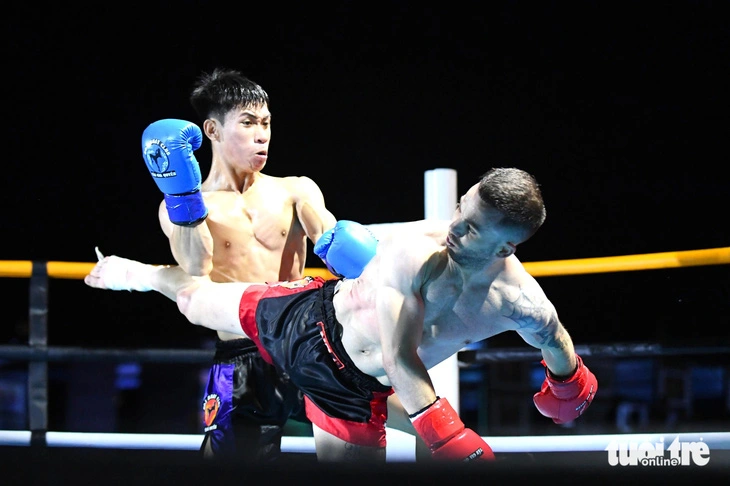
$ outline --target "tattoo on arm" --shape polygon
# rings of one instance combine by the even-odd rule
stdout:
[[[536,339],[539,344],[555,348],[561,348],[563,329],[552,306],[544,296],[539,296],[529,295],[521,288],[520,293],[514,301],[508,301],[510,305],[510,311],[506,316],[517,324],[517,331],[523,331],[528,333]]]

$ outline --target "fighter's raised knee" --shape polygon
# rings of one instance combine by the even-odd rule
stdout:
[[[198,325],[201,323],[195,321],[196,317],[192,312],[194,307],[191,303],[198,286],[196,283],[185,287],[177,291],[176,296],[176,301],[179,311],[192,323]]]

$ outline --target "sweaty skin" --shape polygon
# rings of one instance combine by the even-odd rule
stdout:
[[[523,227],[511,224],[504,213],[484,201],[479,194],[481,184],[475,184],[461,198],[447,229],[415,222],[409,231],[394,231],[380,240],[376,254],[358,278],[342,280],[333,300],[336,316],[342,327],[342,345],[358,369],[393,388],[406,412],[412,414],[428,408],[437,398],[427,370],[456,353],[465,345],[507,331],[515,331],[530,345],[539,349],[550,373],[555,376],[571,376],[578,367],[572,340],[558,318],[556,310],[534,278],[530,276],[514,254],[517,246],[531,236]],[[163,288],[165,293],[175,295],[179,309],[190,322],[218,331],[245,336],[239,318],[239,304],[243,293],[252,282],[216,283],[207,278],[192,277],[177,267],[165,268],[130,262],[127,277],[134,284]],[[328,433],[313,424],[318,457],[336,460],[358,447]],[[87,277],[86,284],[105,289],[105,268],[111,260],[103,259]],[[384,450],[363,446],[358,448],[360,454],[381,458]]]
[[[515,245],[508,243],[511,236],[497,229],[502,214],[479,200],[476,185],[464,196],[447,231],[437,238],[434,232],[413,234],[409,238],[403,233],[381,239],[376,255],[357,279],[345,280],[334,298],[334,306],[343,329],[342,342],[355,364],[364,372],[393,387],[406,411],[412,413],[433,403],[436,396],[427,370],[460,350],[465,344],[485,339],[505,331],[514,330],[529,344],[541,350],[547,366],[554,375],[570,375],[576,368],[575,353],[571,339],[559,320],[556,311],[537,282],[527,272],[514,254]],[[215,284],[206,279],[193,278],[180,271],[172,273],[160,268],[144,276],[177,296],[178,306],[190,322],[220,331],[244,336],[238,317],[238,302],[248,283]],[[87,281],[88,285],[104,287],[103,268],[95,268]]]
[[[209,214],[205,222],[193,227],[176,226],[170,222],[164,202],[160,204],[158,214],[162,230],[169,239],[172,254],[181,267],[193,276],[208,276],[215,282],[252,281],[272,282],[301,278],[306,259],[307,239],[316,242],[324,231],[335,225],[336,219],[326,208],[321,190],[309,177],[274,177],[261,173],[268,157],[268,148],[271,136],[271,114],[266,106],[238,108],[226,114],[225,123],[212,119],[205,120],[203,128],[213,147],[213,158],[210,173],[202,185],[202,192]],[[219,331],[217,336],[223,340],[235,339],[241,336]],[[168,298],[175,300],[175,295],[163,292]]]
[[[485,271],[470,275],[462,271],[450,258],[444,232],[441,244],[431,238],[389,238],[380,242],[378,254],[358,280],[344,280],[334,300],[337,317],[343,327],[342,341],[357,367],[385,384],[393,385],[406,411],[419,410],[434,400],[431,383],[426,371],[456,353],[467,344],[485,339],[506,331],[517,331],[527,343],[541,349],[548,365],[556,373],[570,374],[575,368],[574,350],[570,338],[558,319],[556,311],[534,279],[526,272],[516,256],[494,259]],[[416,277],[411,281],[407,275]]]
[[[268,104],[268,95],[259,87],[235,71],[217,71],[203,78],[191,95],[191,101],[197,113],[204,121],[201,129],[211,144],[212,156],[209,173],[202,184],[201,193],[208,211],[208,218],[192,228],[171,224],[164,200],[159,204],[158,215],[161,228],[168,239],[172,255],[179,266],[191,275],[209,278],[214,282],[257,281],[269,282],[301,278],[305,266],[307,238],[314,244],[326,230],[335,225],[337,219],[326,209],[321,189],[308,177],[274,177],[262,173],[268,160],[272,117]],[[270,422],[262,425],[246,416],[245,406],[236,415],[236,437],[249,437],[247,445],[237,444],[242,461],[273,456],[279,448],[277,437],[256,439],[255,434],[276,434],[276,426]],[[269,392],[277,394],[276,385],[249,380],[247,385],[257,388],[255,398],[250,393],[242,400],[256,403]],[[244,383],[244,377],[256,372],[256,364],[236,363],[236,383]],[[236,334],[217,331],[219,341],[230,341],[240,337]],[[206,457],[216,455],[211,441],[206,438],[203,451]],[[174,302],[175,293],[153,285],[146,290],[157,290]],[[237,357],[224,359],[229,363],[243,355],[246,344],[238,343]],[[211,367],[211,383],[219,373]]]

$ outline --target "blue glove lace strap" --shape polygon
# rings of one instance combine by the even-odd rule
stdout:
[[[208,211],[203,199],[202,193],[198,191],[193,193],[178,195],[165,194],[164,197],[168,214],[172,223],[181,226],[195,226],[205,220],[208,214]]]

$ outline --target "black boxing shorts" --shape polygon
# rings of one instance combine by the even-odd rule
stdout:
[[[319,277],[307,277],[300,280],[271,284],[251,285],[243,293],[239,307],[239,318],[243,330],[259,347],[263,359],[275,366],[283,378],[291,380],[304,394],[307,418],[314,424],[333,435],[352,444],[374,447],[386,447],[385,426],[387,418],[387,397],[393,393],[392,387],[384,385],[371,376],[365,374],[355,367],[341,344],[342,326],[336,319],[332,301],[338,280],[325,280]]]
[[[205,438],[202,447],[208,442],[212,452],[217,455],[245,454],[255,460],[264,461],[279,455],[282,429],[289,418],[305,422],[302,393],[288,381],[282,379],[271,364],[264,361],[256,344],[251,339],[235,339],[226,341],[217,340],[215,353],[202,403]]]

